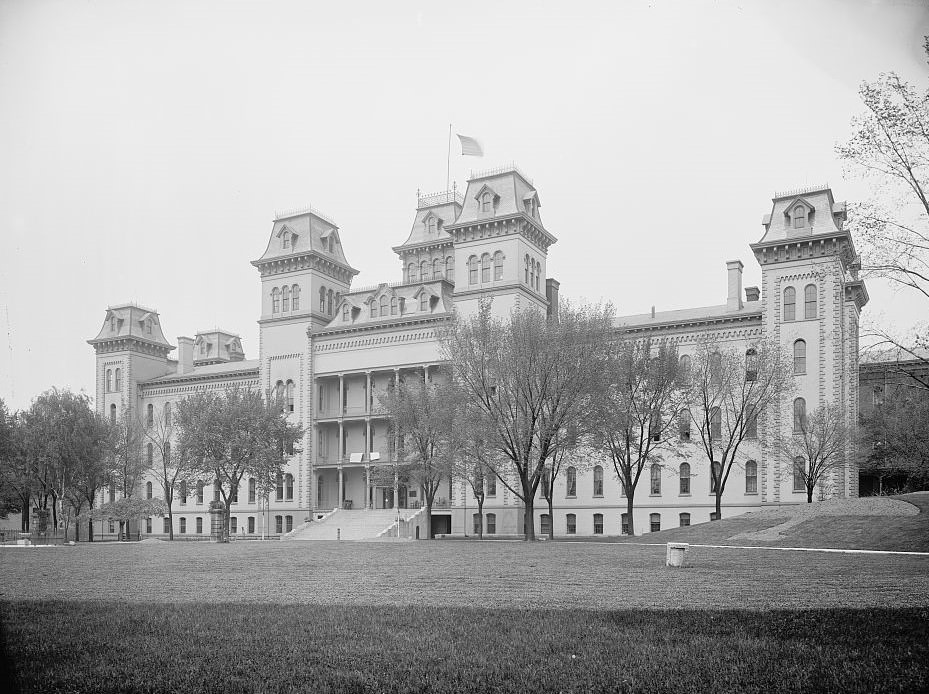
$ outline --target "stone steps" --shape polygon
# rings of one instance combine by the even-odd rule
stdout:
[[[398,512],[393,509],[374,509],[370,510],[338,510],[323,520],[312,522],[283,538],[286,541],[333,540],[356,540],[375,539],[396,522]],[[400,519],[406,520],[416,513],[416,509],[400,509]]]

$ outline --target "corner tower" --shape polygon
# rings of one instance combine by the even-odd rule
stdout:
[[[858,476],[853,446],[858,410],[858,345],[860,312],[869,299],[865,285],[858,277],[860,262],[850,234],[845,228],[846,204],[834,200],[831,189],[824,185],[797,189],[774,195],[772,212],[763,217],[764,236],[751,247],[762,271],[762,335],[780,345],[794,356],[795,397],[804,401],[796,405],[809,413],[824,402],[834,402],[840,406],[850,435],[842,467],[833,472],[820,491],[827,496],[858,496]],[[777,459],[778,453],[767,451],[763,453],[762,492],[768,502],[799,500],[800,495],[795,492],[789,461]],[[790,402],[767,425],[788,436],[792,433],[795,402]]]
[[[455,267],[455,256],[452,237],[447,230],[461,214],[464,197],[454,188],[449,191],[424,195],[417,192],[417,208],[410,234],[404,243],[391,249],[400,257],[403,270],[403,284],[429,281],[445,278],[454,283]]]
[[[472,174],[465,192],[461,211],[454,223],[446,228],[454,243],[454,263],[455,301],[457,310],[465,316],[473,313],[482,301],[492,300],[493,312],[500,315],[533,305],[544,312],[548,310],[546,275],[547,250],[557,239],[543,227],[540,215],[541,202],[531,180],[513,165]]]

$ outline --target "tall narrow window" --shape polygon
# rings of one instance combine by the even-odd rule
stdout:
[[[488,474],[485,479],[486,483],[486,497],[496,497],[496,477],[492,474]]]
[[[179,495],[181,504],[186,504],[188,494],[187,485],[186,481],[182,480],[179,484]]]
[[[276,479],[276,501],[284,501],[284,479],[282,474],[278,472]]]
[[[535,286],[536,291],[540,291],[541,273],[541,263],[537,261],[536,263]]]
[[[783,321],[794,321],[796,317],[796,290],[792,287],[786,287],[783,293]]]
[[[691,415],[689,410],[685,409],[679,415],[679,436],[682,441],[687,442],[691,440]]]
[[[543,513],[540,518],[540,535],[547,536],[551,531],[551,517],[548,513]]]
[[[379,302],[379,312],[381,316],[387,316],[388,312],[389,298],[385,295],[381,295]]]
[[[283,518],[280,514],[275,517],[275,531],[278,535],[283,533]]]
[[[661,467],[657,464],[652,464],[650,472],[651,477],[650,492],[651,495],[661,495]]]
[[[749,348],[746,352],[746,362],[745,366],[746,370],[746,375],[745,377],[747,382],[755,381],[757,378],[757,350],[754,348]]]
[[[256,481],[254,478],[250,478],[248,484],[248,503],[256,503]]]
[[[148,468],[151,468],[153,464],[153,444],[148,443],[146,449],[146,461]]]
[[[476,256],[471,256],[468,260],[468,269],[469,285],[474,285],[478,284],[478,260]]]
[[[291,235],[289,231],[285,231],[282,236],[282,248],[289,249],[290,245]]]
[[[171,402],[165,402],[163,406],[163,415],[164,421],[166,426],[171,426],[172,420],[172,413]]]
[[[285,531],[289,533],[293,530],[293,516],[287,515],[285,518]]]
[[[203,517],[196,517],[196,534],[202,534],[203,530]],[[230,520],[235,521],[235,517]]]
[[[745,437],[751,439],[757,438],[757,414],[755,406],[753,405],[748,408],[746,419]]]
[[[196,488],[196,503],[201,505],[204,501],[204,489],[205,485],[202,480],[198,480]]]
[[[661,517],[659,513],[651,513],[650,516],[650,532],[659,532],[661,529]]]
[[[807,212],[805,207],[801,204],[799,204],[792,210],[793,226],[795,228],[803,228],[806,223]]]
[[[489,253],[484,253],[481,257],[481,282],[486,283],[490,282],[491,263],[491,259]]]
[[[219,502],[221,498],[221,485],[220,480],[216,479],[213,486],[213,502]]]
[[[407,267],[407,281],[411,283],[416,283],[418,276],[417,267],[415,263],[410,263]]]
[[[288,501],[292,501],[294,497],[294,478],[292,474],[289,473],[285,475],[284,485],[285,483],[285,499]]]
[[[370,318],[374,318],[378,317],[378,305],[376,301],[372,298],[369,305]]]
[[[152,499],[153,497],[153,485],[151,481],[146,482],[146,498],[148,499]]]
[[[420,311],[427,311],[429,307],[429,295],[424,291],[420,296]]]
[[[326,289],[324,286],[319,288],[319,313],[325,313],[326,307]]]
[[[247,530],[248,534],[255,534],[255,517],[250,515],[247,519]]]
[[[801,397],[794,399],[793,414],[793,429],[794,433],[800,433],[804,431],[806,427],[806,406],[805,399]]]
[[[420,271],[421,281],[424,282],[428,281],[430,276],[430,267],[428,261],[424,260],[420,262]]]
[[[332,315],[335,295],[332,289],[329,289],[327,293],[327,315]]]
[[[113,392],[112,370],[108,369],[106,372],[106,383],[105,392]]]
[[[291,288],[291,298],[292,304],[291,306],[293,311],[299,310],[300,306],[299,299],[300,301],[300,289],[299,285],[295,284]]]
[[[691,492],[691,469],[689,463],[681,463],[679,472],[680,484],[679,491],[680,495],[689,495]]]
[[[805,319],[815,319],[817,316],[817,308],[816,285],[810,284],[805,287],[804,294],[805,301],[804,304],[804,315]]]
[[[794,364],[794,375],[806,374],[806,341],[799,339],[794,342],[793,348]]]
[[[117,414],[117,408],[116,404],[111,404],[110,409],[110,420],[112,424],[116,424]]]
[[[535,259],[529,259],[529,284],[530,288],[534,288],[535,284]]]
[[[576,534],[576,514],[570,513],[566,515],[566,534],[572,535]]]
[[[121,369],[117,368],[115,371],[115,389],[117,392],[121,391],[122,383],[121,373]]]
[[[350,320],[350,313],[351,309],[349,303],[344,303],[342,311],[342,319],[346,322]]]
[[[745,490],[746,494],[753,494],[757,493],[757,463],[753,460],[746,461],[745,470]]]
[[[530,281],[530,269],[529,271],[530,262],[528,254],[524,257],[524,282],[528,285]]]
[[[603,470],[602,466],[598,465],[594,467],[593,474],[593,496],[598,497],[603,497]]]
[[[576,497],[576,468],[572,466],[567,468],[566,475],[566,496],[571,497]]]
[[[390,315],[397,315],[398,311],[398,301],[396,297],[392,297],[390,301]]]
[[[293,381],[288,379],[285,386],[285,393],[287,412],[294,412],[294,395],[295,385]]]
[[[709,380],[711,384],[718,385],[721,383],[722,377],[722,358],[720,352],[714,352],[709,355]]]
[[[179,520],[179,524],[180,534],[186,534],[187,528],[186,518],[182,516]]]
[[[445,278],[450,281],[454,281],[454,256],[447,256],[445,262]]]
[[[794,461],[793,488],[793,491],[798,492],[806,491],[806,460],[802,457],[797,457]]]
[[[498,281],[503,279],[503,268],[504,254],[500,251],[495,252],[493,257],[494,265],[494,280]]]
[[[290,286],[286,286],[282,288],[282,311],[287,313],[290,309]]]
[[[624,512],[625,513],[621,513],[621,535],[629,535],[629,514]]]
[[[280,312],[280,292],[279,288],[273,288],[271,293],[272,297],[272,313],[276,314]],[[201,352],[203,352],[203,343],[201,343]]]
[[[443,261],[439,258],[435,258],[433,261],[433,280],[439,280],[443,278]]]
[[[604,534],[603,514],[598,513],[593,515],[593,524],[594,528],[593,530],[594,534],[600,535]]]
[[[690,519],[691,521],[690,513],[684,512],[679,514],[679,521],[680,527],[686,527],[690,526]]]
[[[430,216],[427,221],[427,234],[436,234],[436,219],[434,216]]]
[[[721,412],[719,407],[715,407],[711,409],[710,416],[710,432],[711,438],[716,439],[721,438]]]
[[[485,515],[486,523],[486,531],[488,535],[494,535],[496,532],[496,515],[493,513],[489,513]]]
[[[493,212],[493,194],[490,192],[485,192],[481,197],[480,203],[481,207],[481,212],[484,213]]]
[[[146,423],[148,427],[152,427],[154,423],[153,414],[154,411],[153,404],[147,404],[147,414]]]
[[[680,356],[679,365],[679,379],[682,385],[690,385],[691,381],[692,361],[691,355],[684,355]]]

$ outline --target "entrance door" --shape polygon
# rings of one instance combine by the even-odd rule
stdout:
[[[382,500],[382,504],[381,508],[385,509],[389,509],[394,508],[393,503],[393,490],[392,486],[387,488],[381,488]]]

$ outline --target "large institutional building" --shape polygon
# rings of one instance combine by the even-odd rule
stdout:
[[[472,175],[464,195],[454,190],[420,197],[407,239],[396,247],[403,279],[364,288],[351,287],[357,271],[350,265],[337,224],[314,208],[276,216],[264,251],[252,264],[260,275],[261,308],[258,359],[247,360],[239,336],[218,328],[168,342],[158,312],[131,303],[111,306],[95,339],[97,408],[114,418],[128,406],[150,423],[174,403],[200,388],[222,389],[234,383],[284,395],[292,417],[305,427],[305,440],[267,502],[243,490],[233,508],[233,532],[330,536],[334,517],[346,529],[366,518],[365,532],[377,534],[400,516],[411,533],[422,520],[418,489],[379,485],[373,470],[392,456],[379,395],[404,374],[430,378],[442,361],[436,332],[457,312],[468,314],[484,299],[499,313],[532,306],[548,311],[557,304],[559,283],[547,276],[548,249],[557,239],[542,223],[540,198],[531,180],[513,166]],[[617,331],[673,342],[687,356],[706,335],[745,350],[760,339],[775,339],[794,355],[797,400],[765,419],[758,435],[764,439],[767,426],[790,430],[796,408],[810,410],[827,400],[839,403],[852,429],[858,416],[858,315],[868,299],[850,234],[844,229],[845,207],[822,185],[777,194],[751,251],[762,272],[762,287],[742,287],[742,261],[727,261],[728,293],[718,305],[617,318]],[[545,531],[551,522],[556,535],[620,534],[626,528],[626,501],[606,455],[601,465],[582,472],[569,468],[560,480],[551,519],[544,504],[536,507],[536,530]],[[709,520],[715,506],[708,471],[697,454],[686,461],[665,460],[636,490],[635,528],[640,532]],[[724,492],[723,515],[733,515],[765,505],[806,501],[788,462],[756,439],[745,443]],[[476,501],[467,484],[451,480],[434,509],[433,531],[468,535],[476,531]],[[491,479],[486,490],[484,533],[520,533],[522,510],[517,498]],[[209,532],[210,485],[185,491],[174,503],[175,533]],[[858,496],[858,478],[854,453],[849,447],[843,464],[821,487],[821,496]],[[146,530],[156,534],[167,530],[167,519],[153,519]],[[157,479],[146,492],[162,496]]]

